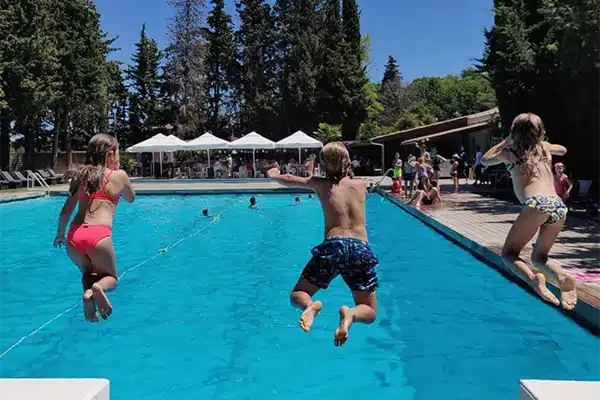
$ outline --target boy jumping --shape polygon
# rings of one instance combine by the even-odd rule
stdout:
[[[278,168],[273,168],[268,171],[268,176],[287,185],[314,189],[320,200],[325,218],[325,240],[311,250],[312,257],[304,269],[291,294],[291,301],[294,306],[303,310],[300,320],[300,328],[305,331],[309,331],[313,324],[314,319],[322,307],[322,301],[313,301],[312,298],[319,289],[325,289],[339,273],[353,294],[355,307],[342,306],[339,311],[340,323],[334,334],[334,344],[339,347],[347,341],[349,329],[354,321],[369,324],[375,321],[377,305],[375,290],[378,285],[378,277],[375,268],[379,263],[377,258],[371,250],[367,240],[365,206],[367,189],[365,181],[349,179],[348,174],[350,163],[349,153],[342,143],[334,142],[324,146],[320,155],[321,166],[325,172],[325,177],[315,177],[305,178],[281,173]]]

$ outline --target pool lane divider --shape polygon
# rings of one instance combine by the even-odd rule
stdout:
[[[246,199],[240,198],[233,202],[213,218],[210,218],[210,222],[207,223],[193,233],[180,239],[168,247],[159,249],[157,253],[151,257],[127,269],[120,274],[118,278],[120,280],[128,273],[153,260],[175,247],[184,241],[197,235],[208,227],[220,221],[220,216],[226,211],[234,206],[242,203]],[[0,360],[7,354],[29,338],[34,336],[43,329],[61,317],[67,314],[80,305],[82,302],[81,300],[64,310],[32,331],[18,340],[0,354]]]
[[[542,301],[529,285],[519,278],[511,271],[506,268],[500,255],[492,250],[468,238],[438,221],[434,218],[409,205],[390,194],[378,188],[377,192],[386,199],[404,211],[425,224],[451,241],[468,251],[483,262],[497,270],[505,277],[525,289],[540,301]],[[600,311],[583,299],[579,298],[576,306],[573,311],[567,311],[559,307],[556,308],[565,315],[573,320],[588,330],[596,336],[600,336]],[[560,289],[550,281],[548,287],[556,296],[560,298]]]
[[[248,195],[252,194],[256,195],[267,194],[305,194],[314,193],[314,191],[309,189],[280,187],[282,188],[245,188],[235,189],[231,188],[215,189],[136,189],[136,195],[151,195],[155,196],[166,195],[180,195],[184,196],[189,195],[234,195],[241,194]],[[66,191],[52,191],[49,196],[67,196],[68,192]]]

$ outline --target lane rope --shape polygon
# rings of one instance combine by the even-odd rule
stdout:
[[[82,301],[80,301],[61,312],[32,331],[28,334],[22,337],[3,352],[0,355],[0,360],[7,354],[26,340],[34,336],[43,329],[64,315],[67,314],[80,305]],[[241,203],[243,199],[233,202],[214,217],[211,218],[211,222],[204,225],[199,229],[193,233],[180,239],[171,245],[165,248],[167,250],[175,247],[184,241],[197,235],[208,227],[218,222],[221,215],[234,206]],[[160,252],[149,258],[123,271],[118,277],[120,281],[126,274],[155,259],[164,253]]]

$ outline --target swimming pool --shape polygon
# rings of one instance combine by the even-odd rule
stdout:
[[[186,196],[139,196],[134,205],[120,204],[115,223],[114,234],[120,273],[129,270],[111,297],[115,310],[109,321],[96,324],[85,323],[80,306],[61,316],[0,358],[0,377],[102,377],[111,380],[112,399],[202,399],[353,398],[367,394],[383,399],[517,399],[519,378],[597,380],[600,374],[600,340],[554,309],[546,305],[378,195],[368,197],[368,229],[373,248],[380,258],[379,319],[371,326],[353,325],[348,343],[340,349],[332,345],[339,306],[352,300],[340,278],[318,296],[325,304],[309,335],[297,329],[299,312],[289,306],[288,293],[307,260],[310,247],[320,241],[323,228],[319,203],[303,196],[303,203],[292,205],[293,195],[257,195],[259,211],[247,209],[248,195]],[[0,352],[78,301],[81,292],[78,273],[63,251],[51,248],[56,218],[64,198],[47,198],[0,205]],[[200,216],[204,206],[223,216],[213,224]],[[171,246],[183,238],[187,238],[160,256],[157,250]]]

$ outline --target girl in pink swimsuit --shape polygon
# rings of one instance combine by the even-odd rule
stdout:
[[[112,230],[113,216],[120,197],[131,204],[134,200],[135,194],[127,173],[119,168],[119,145],[114,137],[104,134],[97,134],[91,138],[87,148],[85,164],[65,174],[65,179],[70,179],[69,194],[60,212],[57,231],[54,241],[54,247],[66,246],[68,257],[81,269],[84,292],[83,297],[84,314],[87,321],[98,322],[98,311],[104,320],[112,314],[112,306],[104,292],[112,290],[117,286],[117,274],[115,253],[112,240]],[[72,214],[78,204],[78,210],[70,226],[66,239],[65,230]]]

